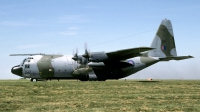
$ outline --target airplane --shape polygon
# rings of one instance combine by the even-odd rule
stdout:
[[[150,47],[140,47],[124,49],[111,52],[89,52],[85,44],[85,54],[81,55],[78,55],[78,49],[74,55],[63,55],[41,54],[42,53],[36,54],[11,54],[10,56],[29,56],[23,60],[19,65],[12,67],[11,72],[16,75],[26,78],[30,78],[30,81],[33,82],[45,80],[62,79],[76,79],[82,81],[104,81],[110,79],[117,79],[124,78],[135,73],[156,63],[161,61],[180,60],[194,58],[193,56],[177,56],[173,31],[171,21],[166,19],[162,20],[160,25]]]

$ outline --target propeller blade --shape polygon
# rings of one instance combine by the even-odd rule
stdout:
[[[76,48],[76,52],[74,55],[74,51],[73,49],[73,54],[74,56],[71,58],[76,61],[78,60],[78,48]]]
[[[85,43],[85,54],[81,55],[86,58],[90,58],[90,52],[88,52],[87,47],[87,43]]]

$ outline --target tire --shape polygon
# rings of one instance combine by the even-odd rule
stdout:
[[[37,82],[37,79],[33,79],[32,83],[33,82]]]

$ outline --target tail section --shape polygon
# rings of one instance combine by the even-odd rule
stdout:
[[[156,48],[155,49],[150,51],[148,55],[154,57],[160,57],[162,58],[172,56],[177,56],[177,54],[175,44],[173,31],[171,21],[166,19],[163,19],[158,29],[153,41],[151,45],[152,48]]]
[[[155,57],[159,57],[160,61],[178,60],[188,59],[189,58],[194,58],[191,56],[177,56],[176,48],[175,43],[173,31],[171,21],[166,19],[163,19],[159,27],[155,36],[151,45],[151,48],[156,48],[148,52],[148,56]]]

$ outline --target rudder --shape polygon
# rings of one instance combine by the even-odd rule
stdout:
[[[155,36],[151,45],[152,48],[156,48],[153,50],[149,51],[148,56],[157,57],[161,57],[161,58],[173,56],[177,56],[177,54],[175,44],[173,31],[171,21],[166,19],[163,19],[159,27]]]

